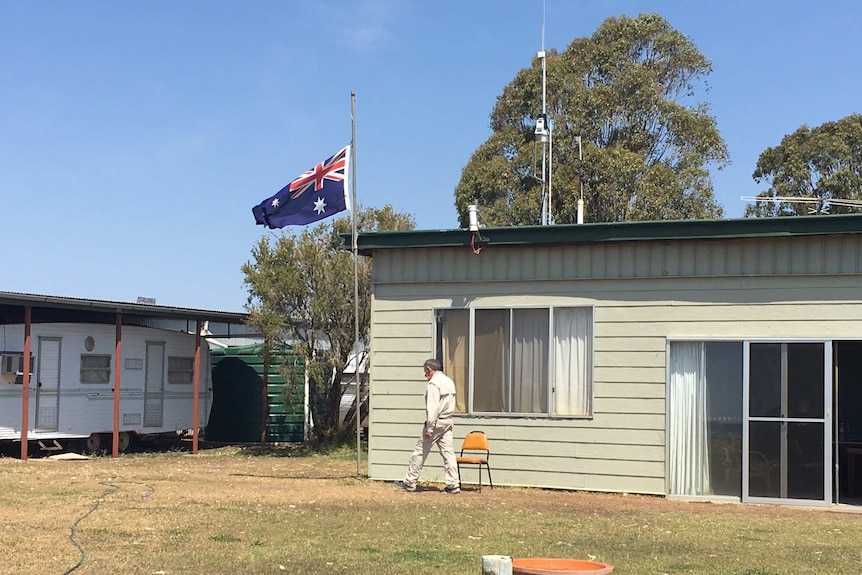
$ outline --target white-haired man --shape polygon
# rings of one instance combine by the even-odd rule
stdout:
[[[426,417],[422,435],[419,439],[410,458],[406,475],[403,480],[394,483],[397,488],[407,491],[415,491],[419,476],[432,446],[437,445],[444,462],[444,476],[446,485],[442,491],[448,494],[455,494],[461,492],[453,443],[453,419],[456,391],[454,382],[442,372],[442,366],[438,360],[433,358],[425,361],[423,367],[427,382],[425,395]]]

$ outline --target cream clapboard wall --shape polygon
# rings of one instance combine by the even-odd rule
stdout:
[[[481,429],[488,433],[494,450],[491,461],[495,484],[665,494],[665,352],[668,338],[813,338],[862,339],[861,240],[855,236],[808,236],[750,240],[650,241],[575,246],[488,248],[476,255],[467,249],[387,249],[374,252],[374,292],[372,308],[371,399],[369,454],[369,475],[377,480],[401,479],[424,420],[422,362],[433,353],[434,308],[543,305],[585,305],[594,307],[594,413],[591,419],[460,417],[456,420],[456,447],[468,430]],[[443,479],[439,454],[432,453],[422,477],[437,481]],[[476,469],[468,469],[463,480],[475,481]]]

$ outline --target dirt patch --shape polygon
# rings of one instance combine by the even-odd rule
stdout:
[[[80,458],[69,455],[58,457],[36,457],[24,462],[12,457],[0,457],[0,476],[14,474],[24,483],[27,476],[37,476],[41,483],[49,485],[53,482],[95,480],[109,482],[122,476],[132,481],[153,482],[153,487],[176,496],[215,499],[232,493],[262,501],[277,501],[283,497],[284,489],[288,489],[293,500],[340,501],[352,498],[350,487],[363,486],[358,492],[364,500],[388,501],[400,494],[389,482],[373,481],[356,474],[356,457],[346,453],[336,457],[316,455],[303,446],[211,446],[203,443],[197,455],[185,449],[160,453],[128,454],[115,459],[105,456]],[[551,511],[565,507],[581,513],[622,514],[636,510],[669,511],[688,511],[706,514],[776,517],[800,517],[837,512],[862,515],[862,508],[846,506],[826,508],[687,501],[668,499],[660,496],[508,487],[483,488],[481,494],[475,485],[465,485],[460,498],[449,498],[448,504],[458,505],[461,500],[467,506],[477,497],[489,498],[515,507],[528,506],[537,511]],[[417,492],[410,495],[420,501],[427,499],[432,501],[440,496],[440,486],[422,484]]]

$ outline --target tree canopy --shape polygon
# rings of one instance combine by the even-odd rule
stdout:
[[[355,334],[354,264],[352,252],[342,248],[339,234],[350,233],[351,223],[348,217],[320,224],[312,229],[305,229],[298,235],[282,232],[280,236],[264,235],[252,249],[252,260],[241,266],[249,295],[246,307],[250,315],[249,323],[265,333],[264,358],[266,362],[277,361],[276,348],[286,343],[305,358],[305,368],[309,384],[309,399],[314,438],[319,444],[342,440],[355,428],[356,409],[352,408],[345,421],[340,421],[341,379],[354,346]],[[387,231],[412,229],[416,226],[412,216],[396,212],[388,205],[381,209],[360,209],[356,214],[358,231]],[[358,256],[359,325],[360,341],[367,341],[370,318],[371,263],[369,258]],[[282,369],[288,381],[300,375],[288,364]]]
[[[745,215],[758,217],[769,216],[797,215],[827,211],[831,213],[844,213],[858,211],[858,207],[842,205],[841,200],[862,201],[862,115],[854,114],[837,121],[825,123],[812,129],[804,125],[782,139],[778,146],[768,148],[759,156],[753,176],[756,183],[767,183],[769,188],[756,196],[764,200],[748,206]]]
[[[699,89],[707,90],[705,79],[712,66],[691,41],[657,14],[645,14],[635,18],[623,16],[606,20],[590,38],[575,38],[564,52],[548,51],[546,60],[547,112],[552,128],[552,212],[555,223],[576,223],[576,207],[582,184],[587,222],[603,222],[654,219],[715,218],[724,213],[715,200],[709,166],[723,167],[730,158],[707,104],[694,100]],[[504,88],[490,116],[492,134],[472,155],[455,190],[455,203],[462,225],[467,226],[467,205],[479,203],[483,220],[491,226],[539,225],[542,207],[541,149],[534,136],[537,117],[542,113],[542,61],[537,57]],[[581,139],[582,163],[579,159],[578,135]]]

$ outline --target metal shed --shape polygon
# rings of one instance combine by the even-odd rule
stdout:
[[[280,370],[284,360],[294,366],[298,378],[304,379],[304,359],[292,353],[289,347],[282,350],[282,358],[268,366],[266,383],[264,383],[264,363],[260,344],[211,350],[214,402],[205,431],[207,441],[237,443],[269,443],[302,442],[306,435],[306,391],[304,383],[288,383]]]

